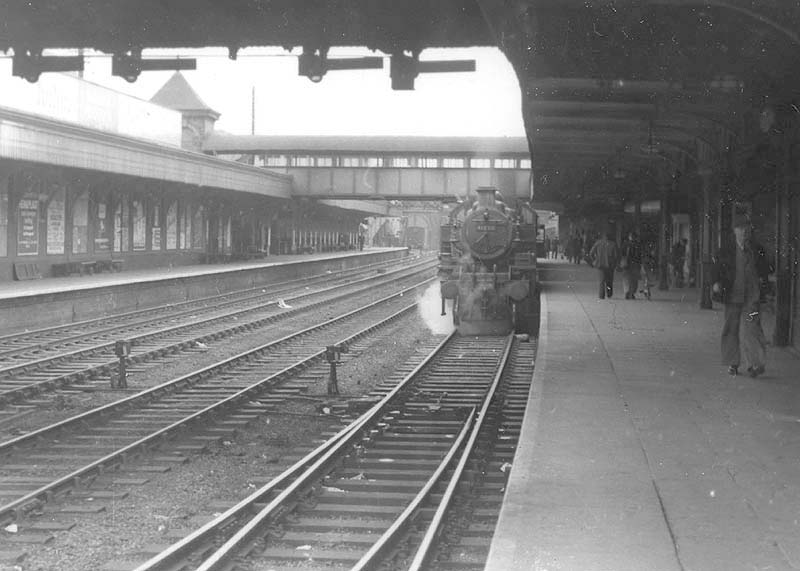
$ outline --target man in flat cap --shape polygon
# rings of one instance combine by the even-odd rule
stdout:
[[[764,248],[752,239],[750,222],[745,216],[738,216],[734,219],[733,230],[735,239],[734,244],[722,248],[716,258],[712,271],[712,295],[714,299],[725,303],[724,323],[721,338],[721,345],[723,365],[727,365],[729,374],[734,376],[738,374],[741,360],[746,364],[748,373],[755,378],[765,371],[766,343],[760,320],[761,297],[771,269]]]

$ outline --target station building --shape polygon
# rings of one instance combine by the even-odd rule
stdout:
[[[297,199],[292,192],[292,177],[234,161],[223,160],[197,152],[218,114],[204,103],[178,73],[148,102],[105,88],[67,74],[48,74],[32,85],[17,78],[6,78],[0,94],[0,281],[124,268],[160,267],[317,250],[328,250],[355,247],[358,222],[366,215],[387,214],[386,204],[349,201]]]

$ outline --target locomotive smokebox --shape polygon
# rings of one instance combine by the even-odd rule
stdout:
[[[511,218],[504,203],[496,201],[497,190],[492,187],[480,187],[476,190],[477,200],[465,217],[464,223],[461,229],[461,240],[472,256],[483,261],[493,260],[501,257],[509,251],[512,242],[513,226]]]

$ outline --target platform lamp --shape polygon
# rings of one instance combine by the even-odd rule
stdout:
[[[391,55],[390,77],[393,90],[413,90],[415,80],[419,73],[464,72],[473,72],[476,68],[475,60],[418,61],[419,52],[413,51],[410,56],[403,52],[397,52]]]
[[[143,71],[196,70],[196,59],[192,58],[185,59],[179,58],[151,59],[143,59],[141,56],[141,49],[138,48],[114,54],[112,58],[112,75],[121,77],[131,83],[135,82]]]
[[[329,47],[314,48],[304,45],[302,54],[298,58],[298,75],[304,76],[314,83],[319,83],[328,71],[344,70],[383,69],[383,58],[377,56],[353,58],[327,58]]]
[[[31,83],[37,82],[41,73],[54,72],[82,72],[84,68],[84,59],[83,55],[71,56],[48,56],[42,55],[42,49],[29,49],[15,48],[12,63],[12,75],[21,77]]]

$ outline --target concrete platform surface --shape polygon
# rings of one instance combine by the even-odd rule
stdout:
[[[0,283],[0,335],[37,328],[76,322],[164,305],[215,296],[223,293],[245,290],[319,274],[343,270],[404,257],[408,254],[408,248],[368,248],[361,252],[355,251],[276,256],[262,260],[247,262],[156,268],[70,277]]]
[[[203,264],[169,267],[156,267],[147,269],[129,270],[113,273],[100,273],[82,276],[56,277],[48,277],[36,280],[0,282],[0,300],[99,288],[137,283],[144,283],[169,279],[176,279],[208,275],[249,271],[257,268],[327,259],[360,256],[385,251],[406,250],[406,248],[376,248],[360,251],[352,250],[336,252],[323,252],[308,254],[278,255],[256,260],[235,262],[220,264]]]
[[[730,376],[720,363],[719,342],[723,309],[699,310],[696,289],[653,290],[653,299],[624,300],[620,275],[616,276],[615,299],[599,300],[594,269],[566,264],[554,264],[543,272],[542,323],[533,388],[505,499],[488,560],[487,571],[665,571],[800,570],[800,359],[794,350],[769,347],[766,373],[762,377]]]

